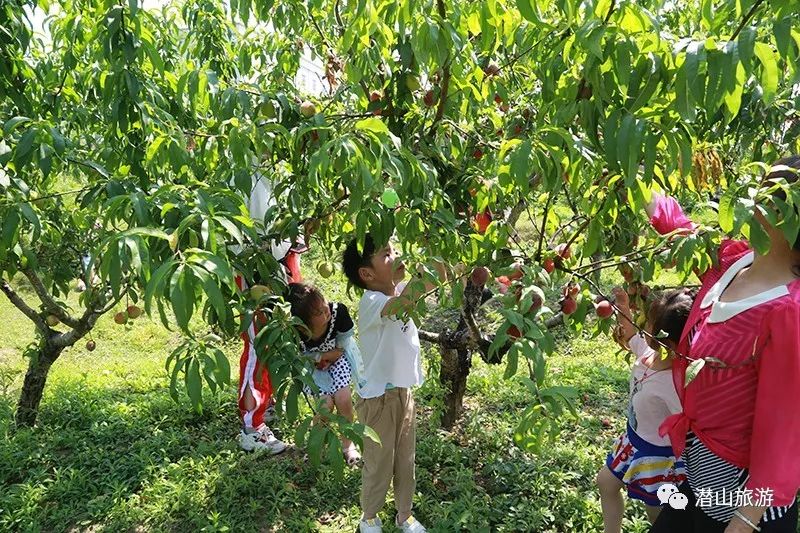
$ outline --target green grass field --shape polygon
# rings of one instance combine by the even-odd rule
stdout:
[[[351,531],[357,526],[360,471],[348,469],[340,482],[328,470],[314,471],[302,449],[293,449],[275,458],[240,453],[236,441],[238,426],[234,384],[215,397],[207,395],[205,413],[196,416],[186,401],[179,405],[170,400],[164,360],[179,338],[145,317],[123,328],[104,316],[94,333],[98,348],[90,354],[81,345],[65,352],[52,368],[36,429],[14,432],[11,427],[13,409],[26,365],[21,352],[32,339],[32,327],[8,302],[0,299],[0,463],[0,530],[51,531],[241,531]],[[549,362],[551,381],[579,389],[579,418],[563,418],[561,434],[538,455],[523,453],[511,440],[518,414],[530,404],[530,396],[515,379],[503,380],[504,365],[488,367],[476,355],[468,384],[466,410],[454,432],[437,430],[439,391],[436,382],[438,353],[427,345],[424,354],[429,380],[418,390],[418,422],[416,515],[432,531],[534,531],[593,532],[602,529],[601,513],[594,477],[615,437],[624,429],[628,366],[608,339],[563,339]],[[629,502],[624,531],[647,531],[643,510]],[[340,276],[320,284],[328,296],[357,307],[345,294]],[[234,342],[226,347],[235,373],[240,346]],[[391,495],[381,518],[390,524],[394,516]],[[314,253],[305,256],[304,270],[313,278]],[[294,428],[278,423],[274,429],[289,440]],[[433,311],[434,323],[446,319],[447,313]],[[612,428],[602,427],[603,417],[612,420]]]

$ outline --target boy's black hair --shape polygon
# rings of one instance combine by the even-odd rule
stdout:
[[[344,273],[350,282],[354,285],[362,289],[367,289],[365,284],[359,273],[359,268],[371,266],[371,260],[377,250],[373,239],[370,234],[366,234],[362,251],[359,252],[356,238],[352,239],[346,248],[343,254],[342,264]]]
[[[661,342],[668,340],[673,342],[677,345],[680,341],[681,336],[694,302],[697,291],[683,288],[661,293],[650,305],[648,312],[648,321],[652,326],[652,334],[657,335],[662,331],[667,334],[666,338],[661,338]],[[648,338],[648,344],[654,349],[659,349],[655,339]]]

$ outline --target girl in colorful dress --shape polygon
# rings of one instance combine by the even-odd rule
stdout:
[[[661,510],[657,493],[659,486],[665,483],[680,484],[685,478],[684,463],[675,457],[668,438],[659,435],[658,428],[665,418],[680,411],[680,403],[671,377],[672,351],[676,346],[693,302],[693,294],[683,289],[663,293],[653,301],[648,311],[646,333],[641,335],[634,326],[627,292],[619,287],[613,290],[618,314],[618,328],[621,333],[620,343],[636,356],[631,375],[627,430],[617,439],[612,452],[608,454],[605,465],[596,476],[600,491],[605,533],[620,533],[624,510],[624,503],[621,491],[626,488],[629,497],[643,502],[649,519],[653,523]],[[656,339],[658,332],[666,332],[666,337]],[[668,349],[662,358],[662,344]]]
[[[685,510],[665,506],[650,532],[795,532],[797,527],[796,495],[800,486],[800,381],[800,240],[794,234],[789,241],[780,216],[777,228],[763,215],[784,206],[784,216],[799,208],[795,200],[800,156],[779,160],[766,177],[767,184],[790,183],[788,199],[783,189],[764,205],[757,205],[753,223],[762,226],[750,230],[766,232],[770,246],[764,255],[751,250],[747,241],[724,240],[719,248],[715,265],[699,275],[702,285],[680,340],[672,372],[683,411],[666,419],[659,431],[669,436],[676,455],[684,455],[688,480],[677,488],[689,499]],[[656,193],[647,211],[655,228],[662,234],[694,229],[675,200]]]
[[[301,283],[291,283],[289,287],[289,299],[292,314],[301,319],[305,326],[301,332],[301,352],[311,359],[315,366],[313,379],[326,403],[328,409],[332,411],[334,406],[340,415],[353,422],[353,410],[351,382],[355,377],[356,383],[363,372],[361,359],[357,344],[353,338],[355,329],[347,307],[340,303],[327,302],[321,292],[314,287]],[[342,437],[342,447],[347,465],[355,465],[360,459],[360,454],[351,440]]]

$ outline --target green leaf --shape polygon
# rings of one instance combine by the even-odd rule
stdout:
[[[146,161],[149,162],[155,157],[160,147],[164,142],[169,140],[169,137],[165,135],[160,135],[148,146],[145,157]]]
[[[214,360],[205,351],[201,354],[202,362],[202,374],[212,394],[215,394],[217,389],[217,384],[214,371],[216,364]]]
[[[734,224],[734,218],[735,206],[737,198],[737,189],[734,187],[729,187],[719,201],[718,218],[720,227],[724,232],[729,233],[733,230]]]
[[[293,383],[285,400],[285,413],[286,421],[290,423],[294,422],[299,417],[299,406],[298,402],[299,398],[302,393],[303,385],[299,382]]]
[[[193,277],[191,273],[191,269],[186,269],[184,265],[180,265],[173,274],[170,281],[170,300],[177,324],[182,330],[188,330],[188,324],[191,317],[194,306],[194,292],[191,281]]]
[[[364,425],[360,425],[363,429],[363,436],[368,438],[376,444],[381,445],[381,440],[379,435],[374,429],[369,426]]]
[[[308,454],[313,466],[318,467],[320,463],[324,438],[328,430],[323,425],[312,425],[309,437],[307,441],[307,446]]]
[[[85,160],[81,162],[82,164],[91,168],[97,172],[105,178],[110,178],[110,175],[106,169],[101,165],[93,161]]]
[[[708,67],[707,80],[707,85],[705,93],[704,108],[710,120],[718,110],[724,91],[724,74],[723,70],[728,62],[727,58],[724,54],[716,52],[709,52],[707,63]]]
[[[3,132],[5,136],[9,135],[20,125],[31,121],[31,119],[27,117],[23,116],[16,116],[6,121],[3,127]]]
[[[221,216],[217,216],[213,219],[218,222],[240,245],[244,244],[244,239],[242,234],[238,227],[229,219],[225,217]]]
[[[121,242],[117,240],[113,240],[109,242],[108,252],[103,257],[103,266],[102,270],[107,274],[112,293],[115,297],[119,297],[121,293],[122,267],[119,255],[120,246]]]
[[[599,219],[595,218],[589,224],[586,243],[584,247],[583,253],[586,258],[594,254],[601,246],[603,235],[603,225]]]
[[[160,229],[149,227],[134,227],[120,232],[119,236],[122,237],[144,236],[157,238],[169,242],[170,236],[164,231]],[[146,212],[144,205],[143,205],[136,209],[140,209],[144,217],[149,219]]]
[[[15,246],[17,239],[17,234],[20,222],[20,217],[18,212],[14,210],[9,212],[5,217],[2,226],[2,242],[0,242],[0,259],[6,256],[7,251]]]
[[[294,438],[294,442],[296,446],[304,446],[305,442],[306,436],[313,420],[313,418],[309,417],[299,423],[295,431]]]
[[[507,355],[507,364],[506,369],[504,373],[503,379],[507,380],[513,377],[517,373],[519,356],[519,348],[516,342],[511,345],[511,346]]]
[[[163,293],[163,286],[167,276],[178,263],[173,259],[164,263],[158,268],[150,279],[146,286],[144,299],[145,303],[145,309],[148,315],[152,316],[151,307],[153,296],[157,294],[160,298]]]
[[[763,90],[763,99],[766,104],[771,104],[774,100],[777,90],[779,73],[778,66],[778,58],[776,53],[771,46],[765,43],[755,42],[755,53],[762,65],[762,69],[760,77],[761,86]]]
[[[766,255],[770,248],[770,240],[769,236],[766,232],[761,223],[754,219],[752,219],[748,225],[749,231],[748,240],[758,254],[762,255]]]
[[[174,366],[171,373],[169,391],[170,395],[175,402],[179,401],[177,381],[180,370],[188,365],[188,359],[179,360],[179,353],[175,360]],[[184,344],[175,349],[178,352],[185,350]]]
[[[697,376],[700,371],[704,367],[706,363],[705,359],[696,359],[688,366],[686,371],[684,383],[685,387],[689,385]]]
[[[214,347],[215,361],[216,359],[215,373],[217,384],[226,385],[230,383],[230,364],[228,359],[222,350]]]
[[[202,411],[202,382],[199,365],[199,362],[197,358],[192,358],[189,363],[188,367],[185,374],[185,383],[188,395],[191,401],[192,405],[196,412],[201,413]]]
[[[387,126],[383,121],[376,117],[370,117],[357,122],[355,125],[356,130],[369,131],[378,134],[389,134],[389,130]]]
[[[678,70],[675,86],[677,111],[685,121],[694,121],[696,114],[695,103],[692,93],[692,87],[698,75],[701,52],[704,56],[704,43],[699,41],[693,41],[687,46],[683,64]]]
[[[792,42],[791,32],[792,26],[792,17],[785,17],[781,19],[775,19],[773,23],[773,34],[778,51],[781,57],[788,59]]]
[[[537,0],[516,0],[516,3],[521,15],[527,20],[531,22],[538,23],[540,20],[533,6],[532,7],[532,2]]]
[[[531,141],[527,138],[523,143],[519,145],[510,158],[511,162],[511,173],[514,181],[523,194],[528,192],[530,187],[529,183],[530,177],[530,165],[529,160],[531,152]]]
[[[210,276],[207,275],[201,278],[203,282],[203,288],[208,299],[214,308],[221,322],[224,322],[228,314],[228,308],[226,305],[225,300],[220,289]]]
[[[751,68],[752,59],[754,54],[755,41],[756,37],[756,30],[751,25],[743,28],[739,35],[737,42],[740,59],[745,69],[749,72]]]
[[[332,466],[334,473],[336,479],[341,480],[343,476],[344,466],[345,466],[342,447],[340,439],[331,431],[329,429],[326,437],[328,452],[328,462]]]
[[[613,110],[607,118],[603,128],[604,144],[606,155],[606,160],[610,170],[620,170],[618,155],[619,148],[617,138],[620,128],[620,121],[622,112],[619,110]]]
[[[26,202],[19,205],[21,211],[23,215],[33,227],[32,239],[35,241],[38,241],[41,235],[41,224],[39,218],[36,214],[31,205]]]
[[[230,288],[234,290],[234,277],[230,268],[223,258],[201,249],[194,248],[186,249],[187,261],[193,263],[198,264],[217,277],[221,281],[227,283]]]
[[[15,154],[15,160],[19,161],[30,153],[38,130],[32,127],[27,130],[21,137],[17,146]]]

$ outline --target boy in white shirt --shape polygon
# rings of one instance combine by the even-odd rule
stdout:
[[[396,261],[396,255],[390,244],[379,246],[367,235],[363,249],[359,252],[356,240],[350,242],[343,255],[343,269],[350,282],[365,291],[359,304],[358,331],[364,367],[364,385],[357,388],[359,398],[356,405],[359,421],[374,429],[380,437],[381,445],[369,439],[364,439],[361,500],[362,514],[359,533],[381,533],[382,525],[377,513],[384,506],[389,483],[393,482],[397,514],[395,522],[404,532],[423,533],[427,530],[412,516],[412,498],[415,491],[415,409],[411,388],[423,382],[418,331],[412,320],[403,321],[394,316],[412,307],[424,293],[418,288],[414,290],[401,281],[405,278],[405,267],[401,261]],[[446,278],[443,266],[437,265],[441,278]],[[426,282],[425,292],[436,286]]]

